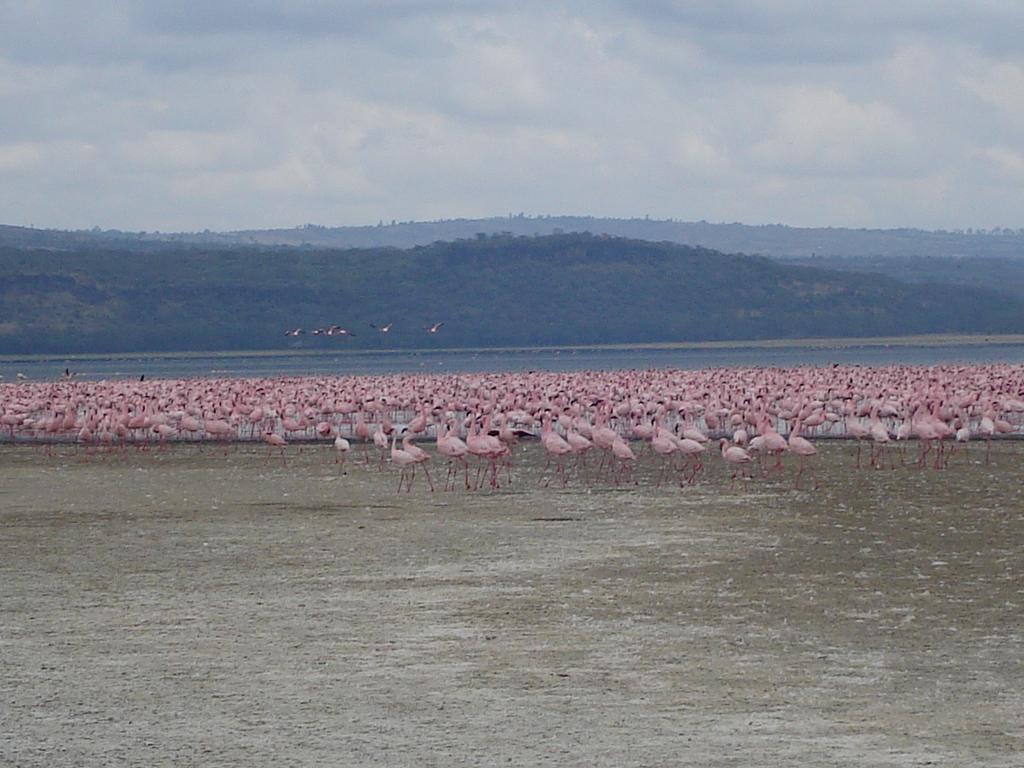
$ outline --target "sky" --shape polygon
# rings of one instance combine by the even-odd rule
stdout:
[[[832,4],[808,0],[579,1],[495,0],[202,0],[0,0],[0,223],[44,227],[175,231],[224,230],[492,216],[518,212],[821,226],[948,228],[1024,227],[1024,3],[1014,0],[865,0]]]

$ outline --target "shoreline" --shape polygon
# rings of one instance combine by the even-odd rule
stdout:
[[[833,349],[907,347],[942,348],[960,346],[976,347],[1024,345],[1024,334],[931,334],[908,336],[701,341],[691,342],[646,342],[621,344],[451,347],[376,349],[352,349],[290,348],[251,350],[236,350],[86,353],[6,354],[0,355],[0,363],[64,361],[162,359],[248,358],[359,356],[415,356],[440,354],[523,353],[578,351],[675,350],[760,349]]]

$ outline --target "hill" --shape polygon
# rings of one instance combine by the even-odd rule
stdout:
[[[1024,230],[1002,229],[990,232],[959,232],[895,229],[801,228],[775,224],[755,226],[735,223],[690,222],[644,218],[623,219],[580,216],[551,216],[531,217],[517,215],[482,219],[458,219],[427,222],[401,222],[359,227],[328,227],[309,225],[292,229],[252,230],[226,234],[242,242],[268,245],[283,244],[339,247],[412,246],[472,237],[479,233],[535,236],[573,232],[582,232],[698,246],[729,253],[741,252],[783,258],[810,257],[819,255],[839,257],[892,256],[1004,257],[1024,258]]]
[[[811,258],[789,259],[785,263],[802,265],[825,269],[882,275],[912,284],[931,283],[935,282],[967,286],[995,288],[1020,298],[1024,298],[1024,259],[992,257],[975,258],[963,257],[921,256],[830,257],[816,256]]]
[[[762,257],[726,254],[702,248],[592,235],[566,234],[540,237],[492,236],[420,246],[409,250],[227,247],[164,243],[150,249],[72,247],[66,250],[0,247],[0,354],[281,348],[288,345],[369,347],[551,345],[944,333],[1011,333],[1024,331],[1024,302],[993,290],[951,285],[912,286],[890,278],[785,264]],[[334,323],[355,331],[356,338],[283,337],[285,328],[326,326]],[[440,320],[445,323],[440,333],[428,336],[423,327]],[[386,337],[368,325],[395,322]]]
[[[214,246],[288,245],[332,248],[411,247],[436,242],[472,238],[481,233],[534,236],[580,232],[698,246],[729,253],[743,252],[781,258],[842,257],[947,257],[1024,258],[1024,230],[998,229],[987,231],[931,231],[907,228],[899,229],[800,228],[776,224],[755,226],[736,223],[692,222],[643,218],[607,218],[584,216],[545,216],[531,217],[520,214],[502,217],[380,223],[373,226],[328,227],[310,224],[288,229],[258,229],[230,232],[159,233],[93,229],[73,232],[0,226],[0,246],[65,249],[84,246],[133,249],[150,248],[162,243]]]

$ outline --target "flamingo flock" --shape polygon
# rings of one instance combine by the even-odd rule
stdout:
[[[73,443],[91,452],[160,447],[170,442],[214,442],[228,447],[237,442],[263,441],[272,452],[297,441],[331,444],[342,467],[352,449],[362,454],[362,466],[383,470],[388,464],[399,471],[398,490],[410,490],[419,472],[434,491],[430,462],[446,462],[445,490],[498,489],[513,483],[515,446],[522,438],[538,438],[546,459],[539,482],[567,487],[575,479],[602,480],[615,485],[637,482],[636,467],[646,464],[655,483],[695,484],[700,479],[712,445],[731,474],[730,482],[783,471],[783,455],[790,456],[796,488],[808,473],[816,486],[814,439],[843,438],[852,441],[851,462],[858,468],[913,466],[941,469],[970,442],[984,441],[986,463],[992,438],[1019,435],[1024,427],[1024,365],[886,366],[882,367],[665,369],[610,371],[216,379],[182,379],[26,382],[0,384],[0,440],[22,444]],[[916,455],[906,456],[909,442],[916,444]],[[416,443],[434,443],[433,453]]]

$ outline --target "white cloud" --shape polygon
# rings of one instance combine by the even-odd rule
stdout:
[[[987,162],[995,174],[1016,183],[1024,183],[1024,152],[1004,146],[991,146],[978,150],[978,157]]]
[[[39,164],[43,158],[43,151],[41,145],[33,143],[19,143],[21,144],[0,145],[0,171],[30,168]]]
[[[730,172],[729,159],[724,151],[720,149],[702,135],[694,132],[689,132],[677,135],[672,143],[674,148],[673,157],[678,164],[685,169],[706,174],[720,174]]]
[[[770,99],[774,112],[769,135],[755,144],[750,152],[756,162],[777,172],[784,171],[815,174],[888,173],[893,167],[901,164],[900,156],[910,148],[913,132],[905,119],[891,106],[879,102],[853,103],[843,94],[830,88],[796,87],[774,93]]]
[[[255,137],[223,132],[167,130],[148,130],[140,137],[123,142],[120,146],[119,158],[126,164],[139,169],[150,170],[177,171],[215,168],[225,171],[252,166],[261,152]]]
[[[961,82],[982,99],[1003,111],[1019,123],[1024,124],[1024,66],[1008,62],[993,63],[981,74],[971,77],[962,78]]]

